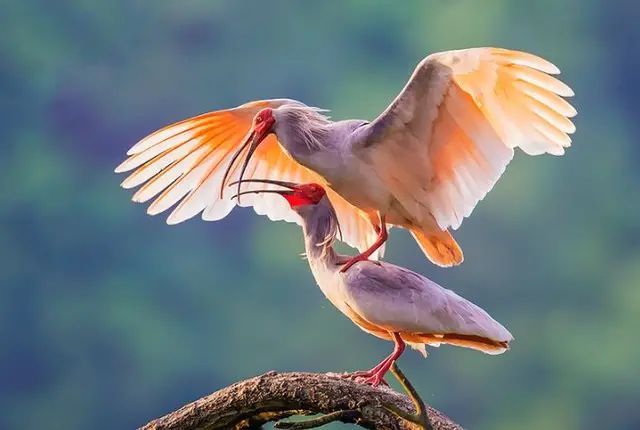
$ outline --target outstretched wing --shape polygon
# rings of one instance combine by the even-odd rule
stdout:
[[[546,153],[562,155],[571,142],[569,135],[575,131],[575,125],[568,119],[576,115],[576,110],[562,98],[574,95],[571,88],[549,75],[559,73],[558,68],[546,60],[528,53],[495,48],[474,48],[430,55],[419,64],[405,87],[390,106],[370,125],[361,149],[399,202],[419,219],[420,210],[426,208],[442,229],[459,227],[464,217],[469,216],[476,205],[491,189],[512,158],[516,146],[531,156]]]
[[[168,224],[176,224],[202,213],[203,220],[216,221],[228,215],[235,205],[252,206],[257,214],[266,215],[272,220],[300,221],[283,198],[273,194],[255,194],[242,196],[240,202],[232,198],[235,190],[227,189],[220,197],[220,189],[224,173],[233,155],[249,131],[255,114],[260,110],[267,107],[276,108],[286,103],[299,103],[291,100],[280,99],[251,102],[232,109],[211,112],[175,123],[157,131],[135,144],[128,152],[129,157],[115,169],[116,173],[134,170],[121,184],[125,189],[141,186],[133,196],[133,202],[147,202],[153,199],[147,211],[151,216],[163,212],[177,204],[167,219]],[[270,135],[259,145],[245,173],[245,179],[274,179],[300,183],[312,182],[327,185],[319,175],[296,162],[283,150],[274,135]],[[363,212],[326,187],[341,224],[344,242],[363,251],[375,240],[375,233]],[[235,167],[228,182],[236,180],[240,169]],[[269,186],[264,184],[252,184],[250,189],[261,189]]]

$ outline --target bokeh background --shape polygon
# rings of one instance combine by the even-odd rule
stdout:
[[[318,1],[72,0],[8,0],[0,14],[0,429],[130,429],[232,382],[273,369],[323,371],[368,368],[388,352],[390,345],[361,332],[325,300],[300,257],[302,243],[297,226],[267,221],[247,209],[237,209],[223,222],[205,223],[198,218],[172,228],[130,201],[113,170],[133,143],[159,126],[208,110],[234,106],[252,99],[286,96],[331,109],[334,118],[373,118],[393,99],[419,60],[429,52],[475,46],[494,45],[531,51],[554,61],[577,94],[573,101],[579,111],[574,145],[564,157],[517,155],[502,179],[456,234],[467,256],[464,265],[445,271],[428,263],[406,232],[394,230],[386,257],[427,275],[486,308],[516,335],[511,352],[497,357],[449,347],[435,349],[427,360],[409,352],[400,363],[428,402],[472,429],[640,429],[640,168],[640,109],[640,5],[635,0],[553,1],[472,0],[380,2],[345,0]]]

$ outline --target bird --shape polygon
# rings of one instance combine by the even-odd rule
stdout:
[[[325,187],[343,228],[343,241],[361,252],[343,265],[344,272],[360,260],[381,258],[390,227],[401,227],[409,230],[428,259],[442,268],[457,265],[463,261],[463,252],[449,230],[455,230],[492,188],[513,157],[516,146],[529,155],[549,154],[562,155],[571,143],[570,135],[577,129],[571,120],[578,112],[565,98],[575,95],[570,87],[551,75],[561,72],[554,64],[534,54],[501,48],[483,47],[433,53],[420,61],[402,90],[386,109],[373,120],[331,120],[324,110],[290,99],[256,100],[230,109],[213,111],[169,125],[145,137],[129,149],[128,156],[114,171],[133,172],[120,184],[127,189],[141,186],[132,197],[136,203],[154,199],[146,211],[154,216],[176,205],[166,220],[170,224],[176,224],[201,213],[204,220],[218,220],[228,215],[235,205],[253,206],[256,212],[275,220],[298,221],[288,206],[269,195],[233,199],[224,184],[246,178],[267,178],[300,183],[317,183]]]
[[[243,183],[263,184],[279,187],[275,189],[244,190],[240,194],[277,194],[283,197],[292,209],[299,217],[303,232],[306,256],[312,272],[318,285],[328,300],[362,330],[377,337],[394,342],[394,351],[371,370],[350,373],[346,375],[364,383],[376,386],[384,382],[384,375],[402,354],[407,343],[427,356],[425,345],[438,346],[448,344],[477,350],[490,354],[501,354],[507,350],[513,337],[509,331],[478,306],[423,276],[408,269],[387,262],[361,261],[346,273],[341,270],[342,265],[349,257],[338,254],[332,246],[341,231],[335,210],[323,186],[314,183],[302,184],[273,180],[247,179]]]

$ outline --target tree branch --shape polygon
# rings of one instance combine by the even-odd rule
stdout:
[[[145,425],[139,430],[204,430],[231,429],[238,430],[259,429],[266,422],[277,422],[290,416],[324,414],[304,427],[289,426],[284,422],[280,422],[279,428],[310,428],[334,421],[356,424],[364,428],[378,430],[416,430],[422,427],[399,416],[394,411],[402,411],[406,417],[420,415],[413,406],[416,401],[385,387],[375,388],[330,374],[320,374],[296,372],[292,373],[269,372],[234,384],[184,406],[179,409]],[[435,409],[427,407],[426,412],[433,430],[463,430],[460,426]]]

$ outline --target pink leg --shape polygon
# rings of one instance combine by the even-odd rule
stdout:
[[[346,261],[340,271],[345,272],[352,266],[356,263],[362,261],[367,261],[372,254],[378,249],[387,241],[388,237],[388,232],[386,226],[385,217],[382,215],[380,215],[380,226],[374,226],[374,228],[378,233],[378,237],[376,241],[366,250],[360,254]]]
[[[393,355],[393,353],[384,359],[372,369],[365,371],[359,371],[348,373],[343,374],[342,377],[351,379],[362,378],[368,378],[372,376],[377,372],[385,365],[387,361],[391,359]]]
[[[395,345],[393,353],[383,360],[380,364],[364,375],[356,377],[356,381],[374,386],[378,386],[380,383],[384,383],[384,377],[392,365],[402,354],[405,348],[405,343],[397,332],[393,332],[392,334]]]

